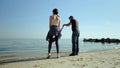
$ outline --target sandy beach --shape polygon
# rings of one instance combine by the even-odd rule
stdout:
[[[0,62],[0,68],[120,68],[120,49],[110,49],[112,50],[107,50],[99,51],[89,52],[79,53],[79,55],[77,56],[68,56],[68,53],[62,53],[61,56],[63,56],[57,59],[55,56],[56,55],[50,56],[53,58],[47,59],[46,58],[45,56],[40,57],[36,56],[38,57],[28,57],[30,58],[26,57],[28,58],[22,57],[14,57],[14,56],[10,58],[11,57],[1,57],[0,60],[1,64]]]

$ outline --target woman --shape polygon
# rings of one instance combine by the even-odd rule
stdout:
[[[61,57],[60,56],[59,51],[59,46],[58,41],[59,37],[60,25],[60,17],[58,15],[58,11],[55,7],[55,9],[53,9],[53,15],[50,16],[49,22],[49,26],[50,30],[48,34],[49,38],[48,52],[48,57],[46,58],[50,58],[51,54],[50,52],[51,50],[53,39],[55,41],[57,52],[57,58]]]

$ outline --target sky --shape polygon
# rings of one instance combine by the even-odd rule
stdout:
[[[62,25],[69,22],[69,21],[68,17],[71,15],[79,22],[80,38],[120,38],[120,0],[0,0],[0,38],[32,38],[45,39],[48,31],[49,29],[49,16],[52,15],[52,10],[55,8],[57,8],[59,12],[59,15],[61,19],[61,28],[62,26]],[[64,29],[62,31],[62,37],[60,38],[66,39],[70,39],[72,34],[71,27],[64,27]]]

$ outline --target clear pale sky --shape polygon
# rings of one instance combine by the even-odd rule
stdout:
[[[49,16],[52,15],[52,11],[54,8],[58,8],[59,12],[59,16],[61,17],[61,28],[64,23],[68,23],[69,21],[68,17],[71,15],[72,15],[76,18],[79,23],[80,34],[80,38],[108,38],[106,37],[113,38],[120,38],[120,0],[0,0],[0,38],[40,38],[45,39],[47,33],[49,29]],[[72,34],[71,27],[65,27],[62,32],[62,38],[71,38],[71,32]]]

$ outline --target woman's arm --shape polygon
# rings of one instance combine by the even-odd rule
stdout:
[[[59,24],[58,25],[60,31],[60,23],[61,21],[59,17]]]
[[[52,22],[52,16],[50,16],[49,21],[49,30]]]

